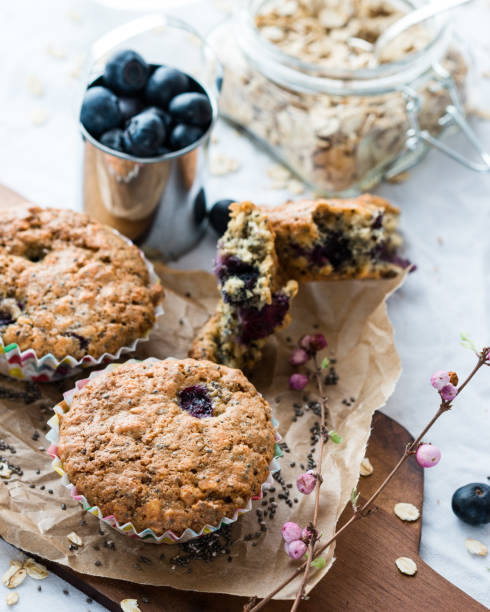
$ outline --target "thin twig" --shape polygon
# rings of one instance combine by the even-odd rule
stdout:
[[[308,555],[301,583],[298,589],[296,597],[290,612],[296,612],[304,595],[305,588],[308,577],[311,564],[314,558],[316,543],[318,539],[317,528],[320,500],[320,490],[322,483],[322,470],[324,449],[326,442],[326,405],[327,399],[324,391],[322,379],[322,371],[318,363],[317,355],[315,353],[314,358],[315,373],[314,373],[317,385],[318,394],[320,399],[321,416],[320,425],[320,445],[317,466],[317,474],[315,490],[315,498],[314,511],[312,523],[312,533],[308,545]]]
[[[248,610],[248,612],[257,612],[261,609],[278,593],[300,574],[306,567],[310,568],[312,557],[316,558],[322,554],[337,538],[342,533],[355,521],[364,517],[368,508],[385,488],[406,460],[417,448],[426,434],[440,417],[440,416],[452,408],[451,403],[443,400],[440,405],[436,413],[423,430],[412,443],[408,445],[400,459],[387,477],[360,509],[357,509],[347,522],[328,540],[319,547],[315,549],[314,554],[308,556],[307,561],[300,566],[285,580],[258,603]],[[456,396],[458,396],[471,380],[483,365],[488,365],[490,361],[487,357],[490,351],[490,347],[485,347],[478,355],[478,360],[476,365],[467,377],[458,388]],[[302,589],[304,585],[302,581]]]

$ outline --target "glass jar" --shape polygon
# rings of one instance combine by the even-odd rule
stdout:
[[[424,45],[396,59],[375,65],[338,67],[304,58],[299,51],[330,42],[319,37],[315,41],[314,22],[306,20],[302,31],[301,20],[293,13],[308,0],[250,0],[229,22],[222,24],[211,33],[209,41],[223,63],[224,77],[220,105],[222,115],[243,128],[317,192],[329,196],[349,196],[371,188],[384,177],[394,176],[416,163],[432,145],[475,170],[489,171],[490,165],[465,119],[462,108],[469,61],[454,38],[448,18],[440,16],[424,24]],[[467,160],[436,138],[445,128],[457,124],[464,129],[481,154],[482,164]],[[292,37],[290,47],[276,43],[289,32],[276,26],[268,11],[270,6],[278,7],[280,24],[289,23],[298,30],[296,38]],[[407,1],[399,1],[395,4],[405,12],[414,7]],[[257,25],[260,19],[266,24],[268,39]],[[331,11],[324,18],[336,21]],[[345,7],[345,2],[337,2],[338,7]],[[337,52],[342,50],[337,41]]]

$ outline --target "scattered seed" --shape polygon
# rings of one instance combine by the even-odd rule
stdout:
[[[488,548],[484,544],[479,541],[475,539],[468,538],[465,542],[466,547],[469,552],[474,555],[485,557],[488,553]]]
[[[371,475],[374,471],[374,469],[368,457],[364,457],[361,462],[360,467],[360,476],[365,477],[367,477]]]
[[[395,560],[396,566],[401,573],[412,576],[416,574],[417,570],[417,566],[415,562],[411,559],[407,557],[400,557]]]
[[[75,544],[77,546],[82,546],[83,543],[81,538],[74,532],[70,532],[67,536],[68,540],[73,544]]]
[[[415,521],[420,517],[420,513],[417,507],[410,503],[405,503],[401,502],[394,505],[394,511],[395,515],[403,521],[411,522]]]

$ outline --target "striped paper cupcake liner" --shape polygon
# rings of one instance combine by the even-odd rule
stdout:
[[[129,345],[121,347],[116,353],[105,353],[97,358],[87,355],[78,360],[72,356],[67,356],[62,359],[58,359],[51,352],[39,358],[33,349],[21,350],[16,343],[5,345],[0,335],[0,374],[19,380],[26,380],[43,383],[72,377],[86,369],[116,361],[124,354],[134,352],[139,344],[149,340],[150,335],[157,322],[158,317],[165,313],[160,303],[155,309],[155,325],[142,337],[135,340]],[[145,258],[144,254],[140,251],[142,257],[148,270],[151,286],[159,280],[151,263]],[[132,242],[115,230],[113,231],[129,244]]]
[[[277,421],[273,420],[273,424],[276,429],[276,440],[274,456],[269,467],[268,477],[261,487],[260,493],[249,500],[245,507],[236,510],[232,517],[223,517],[217,526],[207,524],[198,532],[188,528],[179,536],[169,529],[160,535],[155,534],[153,530],[149,528],[139,532],[130,521],[121,525],[114,515],[104,516],[99,507],[91,505],[84,495],[79,494],[75,486],[69,480],[58,454],[59,430],[59,415],[68,412],[75,392],[85,386],[89,380],[102,374],[107,370],[117,368],[121,364],[109,364],[105,369],[91,373],[88,378],[77,381],[75,387],[65,393],[63,401],[54,407],[55,413],[48,422],[49,430],[46,436],[50,443],[48,452],[53,458],[52,467],[61,477],[63,485],[69,489],[71,496],[79,502],[85,510],[92,514],[111,527],[123,534],[148,543],[163,544],[170,544],[183,543],[219,530],[225,524],[230,524],[236,521],[243,514],[249,512],[252,508],[252,502],[263,498],[263,491],[273,485],[273,475],[281,469],[277,459],[283,455],[278,443],[282,440],[277,432]],[[137,363],[139,360],[130,360],[125,363]],[[154,357],[144,361],[157,361]]]

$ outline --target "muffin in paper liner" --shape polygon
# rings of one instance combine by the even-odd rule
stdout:
[[[84,369],[106,364],[118,360],[124,354],[134,352],[139,344],[148,340],[152,330],[155,326],[157,318],[164,313],[163,307],[159,303],[155,308],[155,325],[146,332],[144,336],[135,340],[129,345],[121,347],[115,354],[105,353],[97,358],[87,355],[78,360],[69,355],[60,360],[50,353],[38,358],[34,349],[21,350],[17,344],[13,343],[5,345],[0,334],[0,374],[19,380],[28,380],[36,382],[49,382],[72,377]],[[140,254],[144,261],[149,274],[150,286],[159,281],[152,264],[146,258],[140,249]],[[115,230],[112,230],[128,244],[133,244],[130,240]]]
[[[123,534],[148,543],[163,544],[173,544],[182,543],[216,531],[224,524],[230,524],[236,521],[241,515],[252,510],[252,501],[263,499],[263,491],[273,484],[272,475],[280,470],[278,459],[282,454],[279,444],[281,438],[277,431],[278,422],[272,418],[272,422],[276,430],[276,441],[273,458],[269,467],[269,474],[267,479],[261,486],[260,493],[249,500],[246,506],[235,511],[233,517],[223,517],[217,526],[207,524],[198,532],[188,528],[179,536],[169,529],[161,535],[156,535],[153,530],[148,528],[140,532],[137,531],[131,522],[120,524],[114,515],[104,516],[98,506],[91,506],[86,497],[78,493],[75,486],[70,482],[57,453],[57,447],[59,439],[59,415],[68,411],[75,392],[85,386],[91,378],[99,376],[107,370],[117,368],[120,364],[111,363],[106,368],[91,373],[88,378],[77,381],[74,388],[63,394],[63,401],[54,407],[55,414],[48,421],[49,432],[45,435],[51,444],[47,451],[53,458],[52,467],[60,476],[65,487],[69,489],[71,496],[79,502],[85,510],[97,517],[102,521]],[[124,363],[137,363],[138,360],[133,359]],[[144,361],[159,361],[154,358],[149,358]]]

